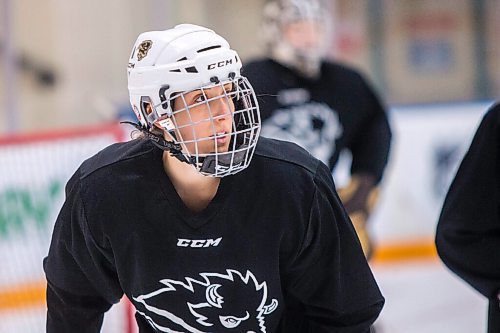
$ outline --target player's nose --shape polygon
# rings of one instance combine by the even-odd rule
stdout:
[[[220,98],[215,99],[212,103],[211,110],[212,108],[213,117],[222,120],[231,115],[231,108],[230,101],[225,96],[221,96]]]

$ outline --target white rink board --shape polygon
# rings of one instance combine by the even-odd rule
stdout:
[[[122,139],[125,135],[114,125],[106,127],[87,129],[75,129],[75,133],[48,133],[6,138],[0,138],[0,203],[0,287],[0,291],[5,292],[45,280],[42,262],[48,251],[51,235],[55,220],[64,200],[64,188],[67,181],[85,159],[93,155],[103,148]],[[18,333],[25,332],[43,332],[45,328],[45,306],[34,305],[26,307],[17,307],[13,309],[0,308],[0,332]],[[124,333],[123,327],[126,320],[126,305],[122,302],[119,306],[115,306],[106,317],[103,332],[116,333]]]
[[[382,185],[382,190],[379,204],[375,210],[370,224],[375,238],[379,244],[410,239],[433,238],[442,205],[449,186],[463,157],[469,146],[479,122],[491,103],[475,103],[437,106],[419,106],[396,108],[390,112],[390,119],[393,131],[393,139],[390,159]]]
[[[42,267],[42,259],[47,253],[53,226],[59,210],[64,200],[64,188],[67,181],[85,159],[91,156],[106,146],[117,141],[114,134],[105,132],[99,135],[59,138],[55,140],[26,142],[0,145],[0,174],[4,176],[0,177],[0,222],[2,227],[0,231],[0,262],[2,262],[2,274],[0,274],[0,288],[6,285],[14,283],[32,282],[44,278]]]
[[[33,307],[25,309],[21,311],[10,311],[0,312],[0,333],[38,333],[45,332],[46,314],[46,307]],[[103,333],[128,333],[124,327],[126,327],[126,320],[125,315],[129,309],[125,307],[129,306],[123,301],[113,306],[110,311],[106,313],[101,331]]]

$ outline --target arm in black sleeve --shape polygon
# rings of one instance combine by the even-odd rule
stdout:
[[[495,299],[500,287],[500,261],[498,257],[500,246],[500,219],[499,214],[500,190],[500,135],[499,131],[500,105],[497,105],[486,114],[477,130],[471,145],[462,162],[446,197],[438,223],[436,237],[436,244],[439,255],[445,264],[453,271],[490,300]]]
[[[307,229],[300,249],[286,269],[285,282],[285,295],[288,305],[287,312],[282,323],[282,332],[337,332],[341,333],[354,332],[369,332],[370,327],[381,311],[384,301],[361,249],[357,236],[335,192],[330,172],[325,165],[320,164],[315,180],[316,189],[311,208]]]
[[[362,174],[367,174],[373,177],[375,186],[381,180],[388,161],[389,154],[392,135],[388,118],[385,108],[378,97],[375,92],[368,84],[364,78],[360,76],[361,84],[361,93],[358,97],[362,99],[363,111],[368,113],[358,131],[354,140],[350,145],[349,149],[351,150],[352,158],[351,175]],[[360,110],[353,110],[353,112],[363,112]]]
[[[48,255],[43,262],[47,280],[47,333],[71,332],[94,333],[100,331],[104,314],[114,303],[118,302],[123,293],[121,289],[109,254],[109,250],[96,243],[88,227],[84,205],[80,196],[80,184],[77,172],[68,183],[66,187],[66,200],[61,210],[56,222]]]

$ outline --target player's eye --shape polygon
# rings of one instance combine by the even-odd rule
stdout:
[[[201,93],[197,95],[194,98],[193,102],[196,103],[201,103],[207,100],[207,98],[205,94]]]

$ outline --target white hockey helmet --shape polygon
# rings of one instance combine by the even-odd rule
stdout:
[[[128,66],[128,86],[130,97],[130,102],[144,133],[157,145],[182,161],[191,164],[204,175],[221,177],[239,172],[249,165],[257,142],[260,129],[260,114],[255,94],[247,79],[239,74],[242,65],[236,51],[232,50],[226,40],[211,30],[200,26],[189,24],[180,24],[169,30],[144,32],[139,36],[132,50]],[[211,107],[217,100],[231,106],[232,127],[229,148],[223,151],[218,148],[217,141],[219,134],[215,125],[216,117]],[[209,113],[205,119],[179,124],[175,117],[183,112],[188,113],[188,119],[192,119],[190,111],[194,107],[201,107]],[[192,128],[201,122],[210,123],[211,133],[201,136],[193,129],[191,138],[183,137],[181,129]],[[185,98],[188,93],[198,91],[205,97],[194,105],[190,105]],[[210,97],[205,93],[212,88],[220,89],[220,95]],[[212,142],[210,151],[203,151],[202,146],[207,146],[206,142]],[[173,108],[174,100],[180,101],[181,107]],[[163,130],[164,137],[156,133],[158,128]]]
[[[262,27],[264,31],[262,35],[266,46],[271,57],[284,65],[296,70],[306,77],[317,77],[320,71],[321,61],[326,55],[331,34],[331,24],[332,18],[329,7],[321,0],[274,0],[267,3],[264,8],[263,22]]]

